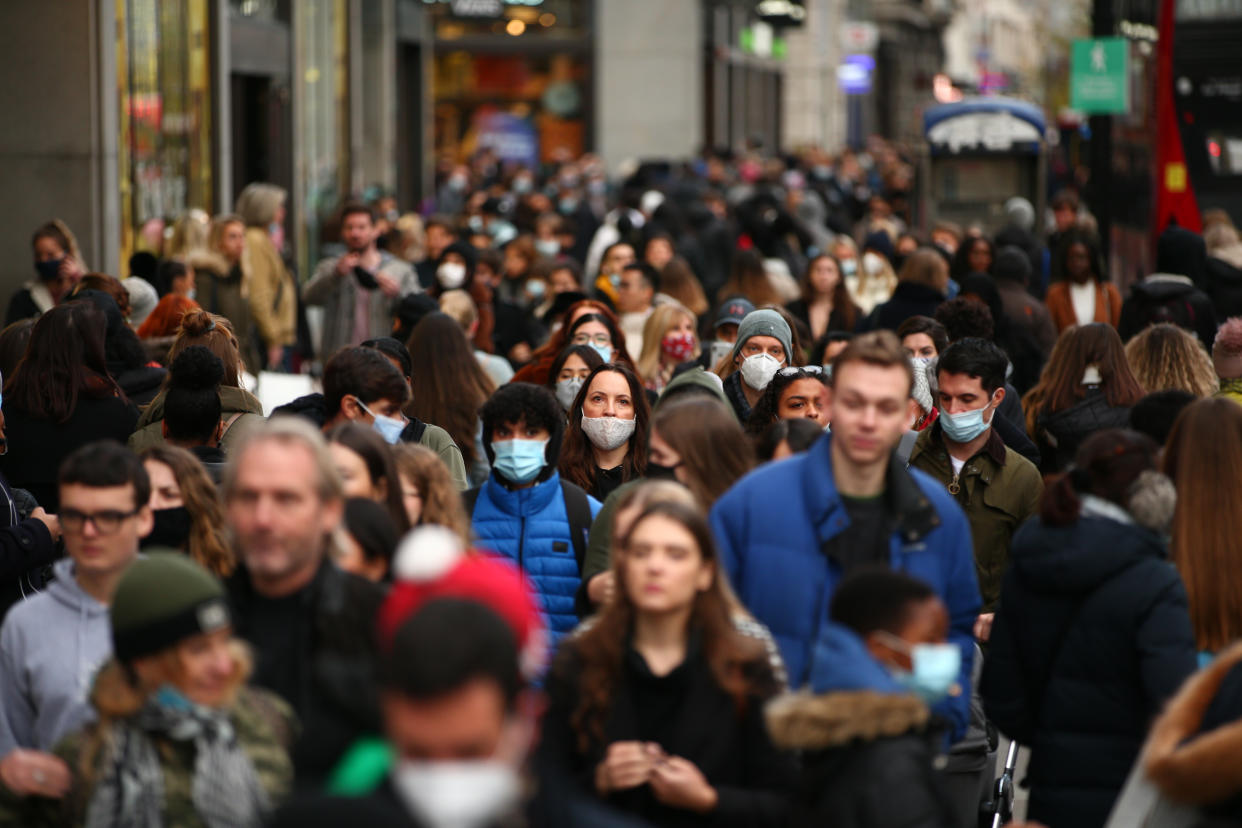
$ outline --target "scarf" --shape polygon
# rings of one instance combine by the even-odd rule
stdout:
[[[85,828],[162,828],[165,803],[162,762],[152,738],[193,743],[195,757],[191,787],[193,806],[200,818],[211,828],[239,828],[259,825],[270,804],[250,761],[241,748],[226,713],[194,705],[179,695],[161,691],[153,695],[136,715],[114,725],[112,745],[87,810]]]

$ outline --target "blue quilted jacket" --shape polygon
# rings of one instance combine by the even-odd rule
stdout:
[[[580,583],[580,571],[574,552],[559,474],[555,472],[547,479],[528,489],[509,490],[492,473],[480,489],[472,517],[473,529],[482,547],[516,562],[535,585],[552,634],[552,645],[576,626],[579,620],[574,611],[574,597]],[[601,503],[588,496],[592,518],[600,511]]]

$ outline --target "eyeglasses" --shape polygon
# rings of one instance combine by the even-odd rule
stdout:
[[[611,335],[604,333],[593,335],[583,333],[579,333],[574,336],[572,340],[572,344],[577,345],[585,345],[591,343],[602,346],[611,346]]]
[[[801,375],[820,375],[823,371],[822,367],[815,365],[809,365],[807,366],[794,366],[782,368],[777,372],[779,376],[786,377]]]
[[[117,532],[124,521],[138,513],[142,507],[130,511],[106,510],[94,513],[85,513],[75,509],[67,508],[61,510],[59,514],[59,520],[62,530],[75,534],[83,531],[87,522],[92,523],[100,534],[108,535]]]

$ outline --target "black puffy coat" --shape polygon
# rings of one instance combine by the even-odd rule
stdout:
[[[895,331],[905,321],[913,316],[920,315],[933,318],[937,307],[946,300],[946,296],[933,288],[922,284],[911,282],[899,282],[889,300],[875,307],[870,316],[859,326],[860,330],[888,329]]]
[[[1205,268],[1208,283],[1206,290],[1213,304],[1218,322],[1222,322],[1226,319],[1237,316],[1242,316],[1242,269],[1221,258],[1209,257],[1206,261]]]
[[[1147,729],[1165,702],[1196,667],[1196,653],[1184,586],[1159,537],[1136,525],[1108,518],[1083,516],[1069,526],[1053,527],[1035,518],[1015,535],[1009,572],[1005,576],[980,687],[987,715],[1003,733],[1031,748],[1029,819],[1060,828],[1103,825],[1140,751]]]
[[[1039,469],[1046,474],[1062,471],[1072,463],[1078,447],[1091,434],[1102,429],[1129,428],[1130,406],[1110,406],[1104,392],[1098,388],[1089,388],[1082,400],[1069,408],[1053,413],[1040,415],[1037,421],[1035,438],[1041,460]]]
[[[1161,323],[1171,323],[1195,334],[1208,350],[1212,348],[1217,327],[1217,319],[1211,300],[1185,276],[1157,273],[1134,285],[1121,310],[1118,332],[1123,341],[1128,341],[1150,325]]]

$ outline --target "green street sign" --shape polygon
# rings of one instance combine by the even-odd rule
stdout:
[[[1075,40],[1072,45],[1071,60],[1071,108],[1087,114],[1126,114],[1129,110],[1129,43],[1124,37],[1103,38]]]

